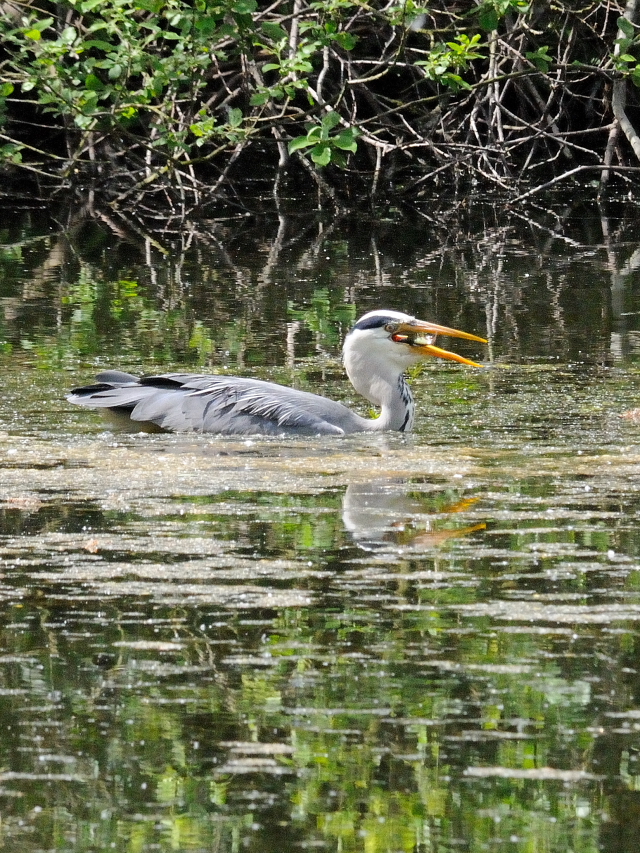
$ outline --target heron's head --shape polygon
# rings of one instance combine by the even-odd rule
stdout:
[[[346,337],[343,352],[345,365],[349,373],[363,367],[362,361],[370,362],[377,361],[386,364],[388,368],[401,372],[430,356],[451,360],[464,364],[479,367],[480,365],[462,356],[435,346],[435,341],[438,334],[486,343],[485,339],[475,335],[429,322],[422,321],[403,313],[389,310],[377,310],[368,313],[359,319]]]

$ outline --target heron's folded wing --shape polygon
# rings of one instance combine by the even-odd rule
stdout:
[[[141,389],[137,382],[125,385],[114,385],[103,382],[73,389],[66,398],[69,402],[93,408],[113,408],[130,410],[141,400]],[[155,389],[142,389],[142,393],[151,394],[156,393]]]
[[[117,371],[106,371],[99,375],[97,384],[74,390],[68,400],[88,406],[126,410],[133,421],[152,423],[165,430],[205,432],[223,434],[308,435],[327,434],[340,435],[353,430],[343,428],[355,415],[342,405],[323,397],[272,383],[239,377],[190,374],[168,374],[139,378]]]
[[[131,417],[137,420],[150,420],[168,430],[191,430],[222,434],[294,434],[298,435],[343,434],[344,430],[327,418],[327,414],[342,415],[349,412],[342,405],[315,395],[271,383],[256,380],[222,376],[190,376],[170,375],[164,378],[182,382],[179,392],[168,390],[143,400],[134,408]]]

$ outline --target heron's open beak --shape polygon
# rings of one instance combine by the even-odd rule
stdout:
[[[487,343],[486,339],[472,334],[433,323],[416,320],[412,323],[400,323],[392,336],[394,341],[408,344],[425,356],[431,356],[451,360],[471,366],[480,367],[477,363],[457,354],[440,348],[434,345],[435,338],[439,334],[480,342]]]

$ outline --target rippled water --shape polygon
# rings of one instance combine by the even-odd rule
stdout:
[[[341,851],[526,851],[631,853],[637,849],[640,777],[640,421],[620,416],[638,405],[636,223],[631,217],[608,221],[610,237],[582,212],[555,236],[505,223],[500,232],[468,229],[447,243],[440,234],[403,223],[394,240],[383,228],[291,231],[290,244],[268,228],[250,230],[242,248],[227,235],[163,253],[91,225],[69,240],[33,221],[4,224],[3,394],[0,406],[0,799],[2,844],[20,850]],[[417,434],[290,440],[112,433],[95,414],[66,405],[62,393],[108,363],[131,369],[225,369],[291,383],[355,403],[338,362],[340,334],[353,315],[382,304],[493,337],[486,369],[433,364],[413,379],[419,414]]]

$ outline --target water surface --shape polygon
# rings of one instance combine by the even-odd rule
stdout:
[[[583,209],[526,221],[482,214],[446,229],[442,222],[323,223],[297,220],[199,223],[176,234],[129,232],[124,223],[82,220],[63,230],[35,214],[7,217],[2,232],[2,397],[0,405],[0,680],[2,840],[8,850],[344,851],[597,851],[631,853],[637,847],[640,776],[640,534],[640,421],[620,416],[638,403],[638,227],[632,209]],[[485,370],[433,363],[412,379],[419,411],[416,434],[291,440],[182,435],[115,434],[94,413],[68,406],[63,392],[107,365],[136,370],[220,370],[282,381],[362,406],[341,373],[338,343],[355,316],[384,305],[493,338],[489,350],[461,341],[457,350],[487,363]]]

